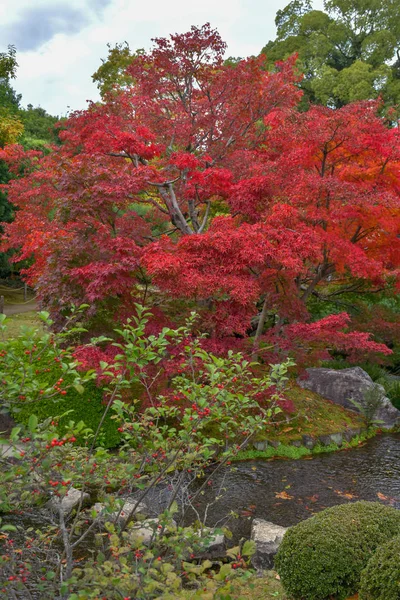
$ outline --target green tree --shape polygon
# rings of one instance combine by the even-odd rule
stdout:
[[[13,45],[9,45],[7,51],[0,53],[0,78],[15,78],[16,70],[17,66],[18,66],[16,58],[16,49]]]
[[[26,109],[20,109],[19,113],[19,117],[23,124],[24,128],[24,134],[21,140],[22,145],[28,149],[41,149],[48,144],[60,143],[55,125],[60,119],[56,116],[49,115],[43,107],[34,107],[29,103]]]
[[[305,93],[304,106],[311,102],[325,104],[336,108],[353,101],[375,98],[381,95],[388,106],[400,103],[400,3],[389,0],[324,0],[324,11],[313,10],[310,0],[294,0],[276,14],[277,36],[275,40],[269,41],[261,51],[267,55],[271,65],[297,52],[299,56],[298,66],[304,77],[301,86]]]
[[[118,43],[113,47],[107,43],[108,51],[108,55],[107,59],[102,59],[102,64],[92,76],[93,81],[97,84],[102,98],[114,88],[122,88],[130,85],[133,81],[132,77],[126,73],[126,70],[136,56],[144,52],[142,49],[132,52],[126,40],[124,43]]]
[[[7,144],[16,142],[23,132],[23,125],[17,115],[19,108],[21,97],[12,87],[10,83],[10,78],[15,78],[17,65],[16,54],[16,50],[14,46],[9,46],[7,52],[0,53],[0,149]],[[0,222],[12,222],[14,215],[14,206],[7,200],[7,195],[4,191],[0,191]],[[11,268],[9,262],[10,251],[0,254],[0,276],[3,277],[10,274]],[[3,161],[0,161],[0,184],[8,183],[11,177],[7,164]],[[0,225],[0,233],[3,229]]]

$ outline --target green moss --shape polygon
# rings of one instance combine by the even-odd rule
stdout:
[[[103,402],[103,391],[93,382],[89,382],[85,384],[84,393],[78,394],[73,387],[68,389],[67,393],[62,400],[42,399],[34,403],[30,403],[20,408],[19,412],[15,412],[13,416],[18,423],[27,425],[30,415],[35,413],[40,423],[50,417],[60,416],[70,410],[69,414],[63,417],[58,420],[58,429],[62,436],[70,420],[76,423],[82,421],[95,433],[105,410],[105,405]],[[118,426],[117,422],[110,417],[114,414],[112,408],[107,414],[101,427],[97,441],[97,445],[107,448],[112,448],[117,446],[121,440],[121,435],[117,430]],[[77,440],[82,443],[84,440]]]
[[[215,600],[225,600],[229,599],[236,600],[286,600],[287,597],[279,580],[275,572],[272,571],[264,573],[262,577],[256,577],[255,575],[251,577],[240,578],[227,585],[215,595]]]
[[[340,432],[350,429],[365,427],[365,422],[361,416],[338,405],[324,398],[318,394],[302,388],[295,382],[291,380],[284,396],[294,404],[294,413],[289,419],[268,428],[257,436],[256,441],[271,440],[288,445],[295,440],[301,440],[303,435],[307,435],[316,438],[320,436]]]
[[[332,598],[343,600],[358,590],[362,571],[377,548],[400,532],[400,511],[394,508],[371,502],[356,502],[327,509],[288,529],[284,537],[275,559],[275,565],[287,594],[296,600],[326,600]]]
[[[61,378],[63,378],[63,386],[66,394],[62,396],[40,398],[34,402],[24,403],[19,404],[13,408],[13,416],[16,422],[26,425],[31,414],[37,415],[39,422],[44,421],[50,417],[59,417],[69,411],[68,415],[58,419],[58,429],[62,436],[70,420],[76,422],[82,421],[95,433],[105,410],[105,403],[103,397],[103,390],[92,380],[85,383],[83,393],[78,393],[74,386],[74,376],[63,371],[61,365],[44,352],[41,356],[41,368],[36,370],[36,379],[43,389],[50,388]],[[97,444],[109,448],[117,446],[121,440],[117,422],[111,418],[114,413],[111,408],[105,417],[97,439]],[[13,354],[23,359],[25,348],[23,338],[13,341]],[[83,439],[77,440],[83,444]],[[18,368],[18,361],[15,366]]]
[[[326,446],[318,443],[312,450],[303,446],[299,447],[291,445],[280,444],[278,447],[268,446],[265,450],[247,449],[238,453],[234,460],[244,460],[267,459],[279,458],[298,459],[309,456],[349,449],[358,447],[368,439],[376,435],[376,430],[372,429],[355,436],[350,442],[344,442],[340,447],[336,444],[331,444]]]
[[[258,450],[254,449],[244,450],[238,453],[234,460],[272,459],[277,458],[298,459],[312,454],[311,450],[304,447],[297,447],[289,445],[284,445],[282,444],[277,447],[269,446],[264,450]]]
[[[261,578],[255,575],[240,577],[226,584],[215,593],[214,600],[288,600],[275,571],[264,572]],[[169,596],[165,596],[166,600],[197,600],[202,597],[202,593],[198,591],[184,590],[179,595]]]

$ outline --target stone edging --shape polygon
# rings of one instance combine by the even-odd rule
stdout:
[[[353,439],[368,430],[365,428],[353,428],[347,430],[335,433],[322,435],[315,437],[308,435],[303,435],[301,439],[297,439],[293,440],[287,444],[297,447],[304,447],[311,450],[318,444],[324,446],[328,446],[332,444],[335,444],[340,447],[345,442],[349,443]],[[259,451],[265,451],[268,446],[276,448],[282,444],[278,441],[261,440],[263,441],[259,441],[253,442],[253,447]]]

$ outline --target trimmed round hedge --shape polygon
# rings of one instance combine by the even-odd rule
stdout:
[[[288,529],[275,558],[275,567],[280,576],[284,588],[291,597],[297,600],[325,600],[332,598],[342,600],[358,591],[361,573],[378,546],[400,534],[400,510],[377,503],[361,501],[329,508]]]
[[[400,600],[400,536],[393,537],[393,539],[379,547],[369,561],[366,567],[361,574],[361,580],[359,596],[361,600]]]

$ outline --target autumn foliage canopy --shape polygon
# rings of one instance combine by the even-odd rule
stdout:
[[[18,248],[17,260],[31,260],[25,275],[36,288],[42,303],[60,318],[71,303],[89,302],[91,318],[117,320],[133,312],[136,301],[154,308],[156,324],[174,320],[194,308],[200,313],[202,327],[216,345],[248,344],[286,354],[292,349],[305,358],[337,348],[349,355],[362,351],[388,353],[387,347],[374,341],[365,330],[355,332],[349,315],[340,306],[341,295],[396,288],[399,276],[400,240],[400,140],[398,127],[390,127],[377,115],[378,104],[369,100],[333,110],[319,105],[300,113],[297,108],[301,96],[294,68],[296,57],[278,65],[271,74],[265,70],[265,56],[224,64],[225,45],[218,33],[207,25],[167,39],[155,39],[153,51],[135,56],[128,70],[134,84],[112,90],[103,102],[71,115],[62,125],[62,145],[44,156],[9,145],[0,155],[18,175],[8,186],[9,200],[18,208],[14,222],[7,225],[3,248]],[[309,302],[337,301],[338,310],[316,321],[310,314]]]

